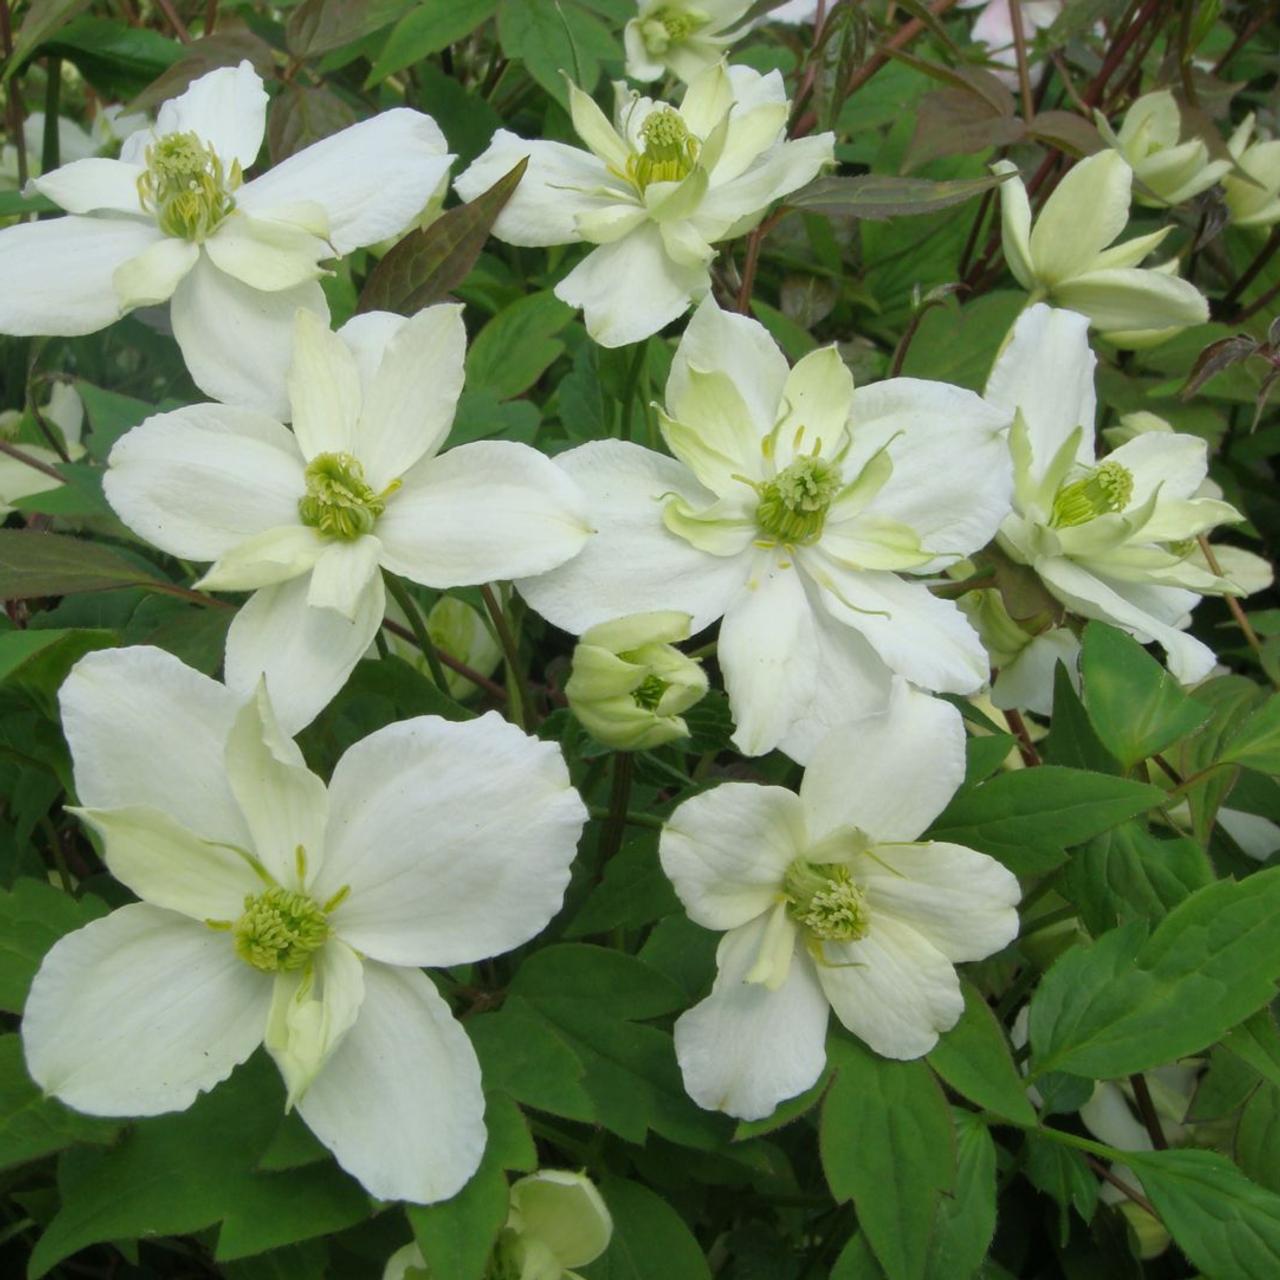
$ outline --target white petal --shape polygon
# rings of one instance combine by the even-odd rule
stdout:
[[[184,278],[174,294],[171,309],[172,328],[194,382],[207,394],[228,404],[256,409],[284,421],[290,414],[285,380],[291,358],[295,314],[300,307],[327,320],[328,308],[320,285],[313,281],[291,289],[270,292],[254,289],[220,270],[203,254],[191,272]]]
[[[823,554],[820,546],[804,550],[803,565],[821,587],[821,600],[833,618],[860,632],[891,669],[924,688],[940,692],[967,693],[976,691],[987,681],[989,660],[974,629],[954,602],[934,597],[923,583],[907,581],[889,572],[858,572]]]
[[[761,439],[774,427],[788,374],[786,359],[763,326],[752,318],[723,311],[710,293],[697,308],[681,338],[666,388],[667,408],[673,417],[697,426],[684,403],[688,391],[690,371],[723,373],[728,376],[747,409],[747,420],[741,424],[743,447],[758,453]]]
[[[662,866],[693,921],[706,927],[721,930],[737,928],[769,912],[779,899],[787,866],[805,851],[809,844],[802,805],[796,794],[779,787],[727,782],[679,804],[662,830],[659,849]]]
[[[816,456],[831,457],[843,443],[853,404],[854,386],[852,374],[833,345],[807,353],[790,372],[782,392],[777,428],[775,462],[780,471],[801,454],[812,456],[819,443],[821,448]]]
[[[1003,949],[1018,935],[1017,905],[1022,894],[1016,877],[993,858],[958,845],[930,841],[922,844],[880,845],[857,861],[853,874],[868,894],[868,909],[875,917],[884,912],[914,930],[954,963],[982,959]]]
[[[240,208],[265,217],[274,209],[312,202],[324,208],[329,217],[329,239],[339,256],[402,233],[424,209],[446,175],[451,161],[444,136],[431,116],[406,108],[390,109],[317,142],[280,163],[236,193]]]
[[[225,757],[226,775],[252,836],[253,850],[277,884],[296,890],[306,889],[306,868],[314,868],[323,855],[328,806],[325,784],[307,768],[296,744],[281,731],[264,686],[260,686],[240,710],[227,742]]]
[[[1010,270],[1020,284],[1027,289],[1035,287],[1036,269],[1031,257],[1030,242],[1032,215],[1028,195],[1021,177],[1015,176],[1005,180],[999,187],[1000,197],[1003,253]],[[1012,161],[998,161],[992,167],[993,173],[1017,175],[1017,167]]]
[[[138,180],[145,171],[142,166],[105,158],[92,157],[73,161],[31,181],[31,186],[70,214],[84,214],[98,209],[144,217],[138,190]]]
[[[1087,270],[1095,256],[1119,236],[1128,221],[1132,170],[1118,152],[1108,149],[1078,162],[1066,175],[1043,206],[1030,235],[1030,249],[1038,278],[1051,286]]]
[[[331,542],[312,569],[307,601],[310,607],[332,609],[351,621],[366,614],[372,603],[365,599],[368,593],[376,590],[381,597],[381,586],[375,587],[374,579],[378,578],[381,543],[376,537],[365,535],[353,542]]]
[[[362,612],[352,621],[332,609],[311,607],[307,602],[308,577],[300,577],[279,585],[262,588],[239,610],[228,632],[224,674],[229,688],[242,699],[247,697],[265,674],[272,703],[284,732],[294,734],[307,725],[340,690],[355,665],[367,650],[383,618],[385,599],[380,577],[373,580],[371,590],[361,595]]]
[[[520,592],[538,612],[560,628],[579,634],[595,624],[636,612],[675,610],[691,614],[691,633],[696,634],[721,615],[728,600],[740,589],[749,569],[742,559],[711,556],[670,533],[662,523],[662,509],[671,494],[685,498],[695,510],[709,506],[715,500],[679,462],[637,445],[619,441],[599,441],[560,454],[555,463],[576,481],[588,499],[588,521],[596,530],[577,557],[561,568],[517,583]],[[619,574],[618,565],[627,565],[626,574]]]
[[[618,241],[598,246],[555,287],[555,295],[570,305],[581,308],[589,335],[602,346],[619,347],[647,338],[684,313],[693,301],[707,293],[711,281],[706,266],[677,264],[667,255],[659,227],[648,223]],[[617,282],[626,280],[626,287],[620,289]]]
[[[355,358],[360,377],[363,404],[370,397],[373,382],[388,345],[398,332],[409,322],[407,317],[388,312],[365,312],[353,316],[337,332]],[[454,304],[437,304],[447,307]]]
[[[783,985],[776,990],[744,980],[758,953],[765,916],[726,933],[717,951],[717,976],[710,995],[678,1019],[674,1031],[675,1046],[687,1093],[702,1107],[724,1111],[740,1119],[753,1120],[768,1116],[780,1101],[803,1092],[817,1081],[824,1067],[828,1004],[807,954],[799,948]]]
[[[825,960],[815,964],[818,979],[839,1021],[878,1053],[891,1059],[913,1059],[928,1053],[937,1042],[940,1033],[953,1027],[963,1012],[964,1003],[955,971],[950,961],[928,941],[891,916],[872,915],[868,934],[858,942],[825,945]]]
[[[1038,304],[1021,314],[1015,324],[1012,339],[995,363],[984,393],[987,400],[1010,415],[1020,410],[1029,435],[1034,463],[1032,478],[1037,485],[1061,447],[1078,427],[1084,428],[1076,459],[1084,467],[1093,464],[1096,409],[1094,374],[1097,361],[1089,345],[1087,318],[1077,313]]]
[[[22,1030],[28,1070],[41,1088],[78,1110],[99,1115],[144,1116],[186,1109],[197,1096],[225,1079],[263,1040],[272,981],[239,959],[228,935],[173,913],[141,903],[127,906],[59,940],[44,959],[27,999]]]
[[[479,1066],[468,1038],[426,976],[418,971],[370,963],[364,968],[365,995],[356,1022],[297,1105],[301,1116],[343,1167],[379,1199],[428,1203],[448,1198],[458,1191],[478,1168],[486,1140]]]
[[[898,680],[888,707],[883,713],[856,720],[824,738],[810,760],[800,788],[810,836],[814,841],[843,827],[857,827],[879,842],[912,840],[921,834],[945,807],[963,781],[965,772],[965,732],[960,713],[947,702],[924,695]]]
[[[362,390],[355,357],[338,336],[330,331],[326,318],[306,311],[298,311],[295,321],[292,359],[287,377],[294,432],[303,455],[309,462],[322,453],[355,453],[355,431],[361,410]]]
[[[429,716],[403,721],[373,733],[347,751],[335,769],[330,788],[331,821],[325,862],[313,886],[314,897],[326,901],[348,885],[351,892],[330,917],[334,930],[348,944],[375,959],[397,964],[448,965],[469,962],[511,950],[539,932],[559,909],[586,814],[555,743],[538,743],[492,712],[474,721],[456,723]]]
[[[169,301],[180,282],[195,265],[199,257],[199,246],[177,238],[167,237],[152,243],[144,252],[122,264],[114,273],[112,282],[122,307],[129,309]]]
[[[254,216],[238,211],[223,222],[204,243],[205,250],[217,268],[255,289],[267,291],[290,289],[317,279],[321,272],[317,264],[323,259],[332,256],[332,250],[325,241],[306,229],[289,222]]]
[[[448,434],[463,385],[466,333],[460,304],[441,304],[426,308],[399,326],[387,343],[372,381],[367,385],[357,434],[359,455],[369,483],[378,492],[403,475],[420,459],[435,455]],[[345,339],[350,324],[338,332]]]
[[[565,1170],[547,1169],[519,1179],[511,1186],[511,1202],[523,1225],[523,1235],[538,1241],[549,1249],[556,1261],[565,1267],[585,1266],[601,1255],[608,1247],[612,1232],[612,1218],[598,1190],[585,1175]]]
[[[403,488],[391,498],[376,530],[384,546],[382,562],[387,568],[429,586],[442,588],[511,579],[545,572],[566,562],[580,550],[591,533],[584,495],[566,474],[535,449],[511,442],[483,441],[464,445],[418,464],[405,478]]]
[[[271,529],[298,525],[298,501],[305,491],[302,460],[292,434],[278,422],[259,413],[215,404],[202,404],[152,416],[118,440],[111,452],[103,490],[116,513],[139,535],[172,555],[199,560],[215,560],[251,537]]]
[[[191,669],[170,653],[144,645],[90,653],[78,662],[59,690],[62,726],[74,761],[75,788],[80,803],[99,810],[138,805],[158,809],[204,838],[247,848],[251,838],[227,782],[223,762],[225,744],[238,710],[238,701],[223,685]]]
[[[91,333],[117,320],[124,309],[113,284],[114,272],[124,263],[140,255],[162,235],[153,224],[136,219],[70,216],[0,229],[0,278],[5,282],[0,294],[0,332],[16,336],[51,335],[73,336]]]
[[[195,585],[202,590],[234,591],[251,590],[287,581],[311,571],[330,545],[315,529],[297,523],[271,529],[251,537],[220,557]]]
[[[205,841],[159,809],[137,806],[108,809],[70,809],[97,833],[103,842],[105,861],[111,874],[140,898],[154,906],[182,914],[198,922],[215,921],[234,922],[243,913],[245,896],[262,891],[262,883],[248,858],[225,844]]]
[[[1062,305],[1087,314],[1094,327],[1102,331],[1134,331],[1157,330],[1201,324],[1208,320],[1208,302],[1196,287],[1187,281],[1154,269],[1132,268],[1114,268],[1093,271],[1065,282],[1054,290],[1054,299]]]
[[[223,67],[207,73],[193,82],[183,94],[165,103],[159,111],[154,131],[157,138],[173,132],[193,132],[211,146],[228,171],[234,159],[246,171],[256,159],[263,140],[268,99],[261,80],[249,61],[244,60],[236,67]]]
[[[1111,453],[1108,459],[1128,468],[1133,480],[1133,491],[1125,510],[1134,510],[1141,507],[1156,489],[1160,489],[1161,505],[1174,500],[1194,498],[1208,471],[1208,449],[1206,441],[1198,437],[1179,433],[1155,432],[1139,435]]]
[[[627,203],[636,203],[629,184],[610,175],[604,163],[589,152],[553,141],[526,141],[505,130],[497,130],[488,149],[453,183],[458,193],[465,201],[475,200],[527,156],[529,164],[516,190],[494,223],[493,234],[510,245],[542,246],[575,243],[581,239],[576,220],[581,213],[615,207],[621,198]]]
[[[773,202],[811,181],[833,158],[834,137],[829,132],[775,145],[740,176],[722,185],[713,186],[699,208],[696,221],[712,241],[723,237],[738,220],[763,212]]]
[[[358,956],[340,941],[330,939],[306,970],[278,973],[275,978],[272,1003],[265,1035],[265,1045],[281,1072],[287,1088],[286,1109],[295,1107],[357,1020],[364,997],[363,966]]]
[[[1062,663],[1069,674],[1077,672],[1080,644],[1075,634],[1065,627],[1055,627],[1037,636],[1009,663],[1001,668],[993,684],[990,695],[993,705],[1002,710],[1019,709],[1048,717],[1052,714],[1054,682],[1057,664]]]

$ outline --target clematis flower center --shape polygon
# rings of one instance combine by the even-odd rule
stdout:
[[[762,532],[779,542],[790,545],[812,543],[821,536],[828,510],[841,485],[841,475],[837,465],[818,457],[801,457],[779,472],[774,479],[757,485],[759,500],[756,512],[756,520]]]
[[[652,111],[646,118],[640,130],[644,143],[643,153],[629,156],[626,168],[629,179],[641,193],[653,182],[679,182],[689,175],[696,163],[701,144],[690,132],[679,112],[669,107],[662,107]]]
[[[251,966],[265,972],[291,971],[304,968],[312,954],[323,946],[330,934],[326,911],[305,894],[276,886],[257,896],[246,896],[245,911],[232,928],[236,953]]]
[[[683,41],[705,25],[709,19],[699,11],[680,11],[670,7],[663,7],[654,12],[641,26],[641,34],[647,53],[657,56],[666,53],[671,44]]]
[[[670,686],[669,682],[656,675],[651,674],[643,680],[637,688],[632,691],[632,696],[637,706],[646,711],[652,711],[656,709],[662,697]]]
[[[303,524],[315,528],[324,536],[335,540],[352,541],[371,532],[385,508],[387,498],[401,486],[398,479],[378,494],[366,482],[362,465],[354,456],[342,451],[318,454],[307,467],[305,473],[306,493],[298,502],[299,516]]]
[[[142,207],[154,216],[159,227],[166,235],[198,243],[206,239],[235,208],[232,192],[243,182],[239,161],[233,162],[230,173],[226,173],[219,157],[193,132],[167,133],[148,147],[145,154],[147,167],[136,183]]]
[[[1054,499],[1050,525],[1057,528],[1068,528],[1083,524],[1101,515],[1121,511],[1128,505],[1133,493],[1133,475],[1124,465],[1108,459],[1091,470],[1085,477],[1062,487]]]
[[[815,864],[798,857],[788,866],[783,883],[788,913],[817,939],[824,941],[852,941],[864,937],[870,924],[865,893],[856,883],[848,866],[841,864]]]

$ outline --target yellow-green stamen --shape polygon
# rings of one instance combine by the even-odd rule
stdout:
[[[651,674],[645,678],[637,688],[632,691],[632,696],[637,706],[646,711],[652,711],[656,709],[662,697],[670,686],[669,682],[656,675]]]
[[[640,129],[644,144],[643,152],[629,156],[625,175],[642,193],[652,182],[680,182],[691,173],[696,163],[701,144],[690,132],[679,112],[669,107],[661,107],[652,111],[646,118]]]
[[[306,894],[274,886],[259,895],[245,897],[245,911],[232,928],[236,953],[251,966],[265,972],[292,971],[305,967],[313,953],[322,947],[331,933],[325,911]]]
[[[841,475],[837,466],[819,457],[802,457],[787,466],[771,480],[758,485],[759,501],[756,512],[757,523],[764,534],[785,545],[802,545],[814,542],[821,536],[829,507],[841,485]]]
[[[783,889],[786,896],[788,914],[817,940],[839,942],[854,941],[865,936],[870,925],[865,893],[856,883],[848,866],[841,864],[815,864],[798,857],[790,864],[785,875]]]
[[[659,56],[667,52],[671,45],[686,40],[707,24],[707,17],[697,12],[680,11],[671,7],[663,7],[651,14],[641,25],[641,34],[646,50],[650,55]]]
[[[238,161],[233,162],[230,173],[226,173],[219,157],[194,132],[169,133],[148,146],[145,155],[147,169],[137,180],[138,195],[143,208],[154,216],[160,229],[167,235],[198,243],[207,238],[234,209],[233,191],[241,185],[242,175]]]
[[[352,541],[371,532],[385,508],[387,499],[400,485],[398,479],[378,494],[365,481],[363,467],[356,458],[344,452],[318,454],[305,470],[306,494],[298,502],[299,516],[303,524],[315,528],[325,537],[337,540]]]
[[[1108,459],[1091,470],[1086,476],[1062,487],[1054,499],[1051,520],[1052,527],[1067,528],[1081,525],[1099,516],[1124,510],[1131,500],[1134,486],[1132,473],[1124,465]]]

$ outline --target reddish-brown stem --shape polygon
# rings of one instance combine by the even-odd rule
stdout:
[[[1155,1149],[1166,1150],[1169,1145],[1164,1133],[1144,1075],[1140,1072],[1129,1075],[1130,1082],[1141,1118]]]
[[[180,42],[184,44],[190,44],[192,38],[188,29],[178,13],[171,0],[155,0],[156,4]]]
[[[443,664],[500,701],[508,699],[508,693],[503,687],[441,649],[437,647],[436,655]],[[409,642],[415,642],[414,634],[410,629],[389,618],[384,618],[382,625],[384,629]]]
[[[1018,741],[1019,751],[1025,765],[1032,767],[1040,765],[1042,761],[1031,739],[1029,731],[1021,715],[1017,710],[1009,709],[1004,712],[1006,720],[1013,731]]]
[[[6,441],[0,440],[0,452],[13,458],[34,470],[41,472],[57,481],[60,485],[65,483],[66,478],[54,467],[28,454],[20,448]]]
[[[1232,594],[1223,596],[1228,608],[1250,647],[1264,669],[1262,646],[1258,636],[1238,600]],[[1200,534],[1197,539],[1209,570],[1220,578],[1224,576],[1219,563],[1206,535]]]
[[[1086,1155],[1085,1159],[1090,1168],[1100,1177],[1112,1185],[1127,1198],[1142,1208],[1159,1222],[1159,1214],[1149,1199],[1111,1171],[1105,1163],[1090,1155]]]
[[[1033,120],[1035,113],[1035,105],[1031,82],[1027,57],[1026,40],[1021,6],[1018,0],[1010,0],[1008,7],[1011,28],[1014,44],[1024,121],[1029,124]]]
[[[1146,0],[1134,15],[1134,8],[1139,0],[1135,0],[1128,11],[1133,17],[1124,25],[1122,33],[1109,50],[1099,71],[1082,96],[1084,104],[1090,107],[1096,106],[1101,102],[1107,85],[1133,44],[1144,31],[1146,23],[1167,0]]]
[[[1270,234],[1248,267],[1218,304],[1220,310],[1225,311],[1233,307],[1239,300],[1247,288],[1257,277],[1280,247],[1280,225],[1272,229]]]
[[[16,154],[19,190],[24,188],[28,179],[27,149],[25,144],[23,104],[16,76],[12,77],[7,86],[7,126]],[[0,0],[0,40],[6,65],[12,57],[13,45],[9,0]]]

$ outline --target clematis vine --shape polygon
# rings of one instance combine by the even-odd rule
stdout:
[[[460,306],[441,303],[409,319],[375,311],[355,317],[336,336],[310,311],[299,311],[289,383],[294,431],[260,413],[218,405],[198,405],[153,416],[115,443],[104,485],[109,501],[126,525],[164,551],[187,559],[216,561],[199,584],[206,589],[256,592],[231,623],[226,650],[226,682],[243,697],[264,677],[278,715],[290,733],[306,725],[332,698],[371,643],[385,614],[382,568],[438,590],[545,572],[577,554],[589,535],[583,498],[570,478],[535,449],[511,442],[479,441],[440,454],[463,382],[465,335]]]
[[[718,62],[726,49],[745,33],[746,28],[736,29],[754,0],[637,0],[637,15],[628,21],[624,30],[627,76],[638,81],[655,81],[669,71],[687,84],[704,70]]]
[[[1099,460],[1095,451],[1094,356],[1088,345],[1086,317],[1038,304],[1019,317],[1009,344],[997,361],[985,392],[988,401],[1015,415],[1010,441],[1014,462],[1014,509],[999,527],[998,543],[1016,562],[1031,566],[1049,593],[1075,615],[1115,624],[1143,643],[1158,643],[1165,651],[1170,672],[1185,684],[1205,678],[1216,660],[1211,649],[1184,631],[1202,594],[1239,594],[1238,586],[1209,570],[1201,558],[1196,537],[1221,523],[1243,519],[1237,509],[1220,500],[1196,496],[1207,474],[1207,446],[1201,438],[1168,432],[1143,432]]]
[[[986,544],[1009,509],[1011,475],[1002,432],[1010,418],[968,391],[936,382],[899,378],[855,390],[849,370],[833,347],[812,352],[792,369],[761,324],[721,310],[710,297],[699,307],[678,347],[667,386],[661,429],[674,459],[621,440],[595,441],[559,455],[556,462],[587,494],[596,535],[575,561],[518,586],[537,612],[574,634],[637,610],[677,610],[690,615],[693,634],[722,617],[717,654],[737,726],[733,741],[748,755],[778,747],[805,761],[825,729],[884,705],[893,672],[931,690],[966,693],[982,687],[989,669],[981,641],[953,602],[932,595],[927,577]]]
[[[724,934],[717,951],[717,974],[710,995],[676,1021],[674,1042],[686,1089],[697,1104],[747,1120],[768,1116],[779,1102],[812,1086],[823,1071],[829,1008],[843,1025],[884,1057],[909,1059],[925,1055],[960,1017],[964,1004],[954,964],[993,955],[1017,936],[1018,880],[994,859],[959,845],[918,839],[958,788],[965,772],[965,731],[957,709],[897,682],[887,710],[834,731],[815,749],[797,794],[779,787],[730,782],[687,800],[675,810],[660,836],[660,859],[692,920]]]
[[[81,158],[33,181],[34,188],[67,211],[69,217],[23,224],[0,231],[0,333],[19,335],[79,335],[97,331],[137,307],[172,301],[170,320],[188,369],[199,388],[220,401],[284,417],[289,409],[285,389],[295,311],[301,308],[327,319],[320,263],[403,232],[446,176],[452,158],[436,122],[416,110],[393,109],[313,144],[251,182],[243,179],[262,146],[268,100],[261,80],[248,61],[207,73],[161,108],[155,126],[126,137],[118,159]]]
[[[424,716],[381,728],[346,751],[326,788],[279,726],[262,687],[246,701],[159,649],[136,647],[91,654],[79,662],[59,692],[63,724],[72,755],[79,816],[98,837],[110,873],[141,899],[60,939],[44,958],[26,1004],[22,1032],[28,1070],[43,1089],[79,1111],[107,1116],[143,1116],[183,1110],[264,1044],[283,1075],[288,1102],[350,1173],[381,1198],[429,1202],[452,1196],[476,1170],[486,1141],[479,1067],[469,1040],[420,967],[471,963],[520,946],[540,931],[559,909],[586,814],[557,748],[529,738],[493,713],[463,724]]]
[[[527,141],[500,129],[486,152],[454,183],[463,199],[473,200],[526,156],[530,162],[522,180],[493,226],[495,236],[514,245],[544,246],[584,242],[597,246],[555,287],[556,296],[583,311],[588,332],[601,346],[614,347],[640,341],[658,331],[708,292],[715,245],[751,230],[775,200],[801,187],[834,157],[831,133],[789,141],[783,135],[789,107],[780,74],[719,63],[693,78],[678,108],[643,97],[619,83],[613,124],[582,90],[569,85],[571,120],[587,151],[550,140]]]

